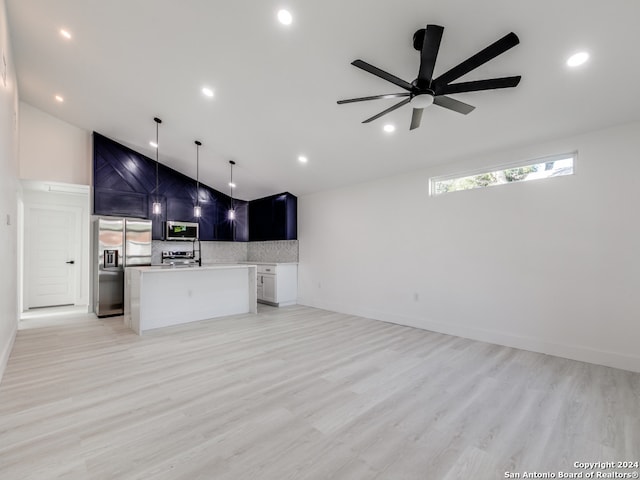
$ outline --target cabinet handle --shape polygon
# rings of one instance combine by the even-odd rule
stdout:
[[[266,269],[267,272],[270,272],[272,270],[270,269]]]

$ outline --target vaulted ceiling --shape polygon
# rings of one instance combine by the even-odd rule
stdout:
[[[640,1],[542,0],[531,2],[508,0],[436,0],[282,2],[271,0],[7,0],[10,30],[16,61],[20,99],[80,128],[99,132],[154,158],[149,141],[155,138],[154,116],[161,117],[159,160],[190,176],[195,177],[195,139],[201,140],[201,181],[217,189],[228,191],[228,160],[235,160],[236,197],[251,199],[286,190],[301,195],[418,169],[474,154],[509,148],[640,119],[640,68],[635,47],[640,44]],[[360,122],[395,103],[395,99],[337,105],[339,99],[400,91],[392,85],[350,65],[357,57],[410,82],[418,75],[419,55],[412,45],[413,33],[427,24],[439,24],[445,27],[435,72],[437,76],[511,31],[519,36],[521,44],[463,77],[461,81],[522,74],[518,88],[451,95],[477,108],[467,116],[434,106],[424,111],[421,128],[410,132],[411,107],[405,106],[367,125]],[[589,51],[590,61],[574,70],[565,65],[568,57],[578,51]],[[293,13],[293,24],[284,27],[275,16],[282,7]],[[214,98],[207,98],[201,91],[205,85],[214,90]],[[390,122],[397,130],[390,134],[382,130]],[[71,40],[59,35],[62,28],[71,33]],[[297,156],[305,155],[309,162],[301,164]],[[55,101],[55,94],[65,97],[62,103]]]

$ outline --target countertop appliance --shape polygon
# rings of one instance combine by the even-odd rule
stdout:
[[[101,217],[94,220],[94,251],[95,257],[94,280],[94,311],[98,317],[114,315],[120,315],[124,313],[124,268],[132,266],[144,266],[151,265],[152,247],[152,221],[143,219],[108,217]]]

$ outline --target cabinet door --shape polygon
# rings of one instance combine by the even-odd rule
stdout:
[[[228,215],[230,204],[226,198],[221,198],[216,203],[216,222],[214,232],[214,239],[217,241],[229,241],[233,240],[233,221],[228,219]]]
[[[149,208],[146,194],[142,193],[123,191],[119,191],[95,188],[94,191],[94,214],[100,215],[124,216],[142,218],[148,218],[148,212]]]
[[[263,300],[270,302],[277,303],[276,292],[276,281],[274,275],[270,275],[264,274],[266,275],[262,275],[262,280]]]
[[[260,199],[249,202],[249,207],[248,211],[249,215],[249,241],[260,241],[271,240],[271,231],[273,220],[271,206],[271,197],[263,199]]]

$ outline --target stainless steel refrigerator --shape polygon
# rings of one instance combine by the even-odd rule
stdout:
[[[113,315],[120,315],[124,313],[124,271],[125,267],[150,265],[152,252],[152,220],[110,217],[101,217],[94,220],[94,253],[96,262],[94,266],[94,311],[98,317]]]

